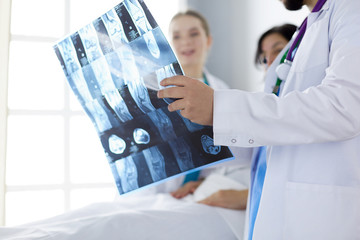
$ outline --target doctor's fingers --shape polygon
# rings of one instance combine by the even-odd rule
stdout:
[[[171,113],[172,112],[179,110],[184,110],[186,105],[186,100],[184,99],[179,99],[175,101],[168,105],[168,109]]]
[[[182,86],[188,85],[193,79],[182,75],[177,75],[172,77],[163,79],[160,83],[161,86],[167,86],[171,85]]]
[[[186,89],[183,88],[185,87],[170,87],[163,89],[159,90],[157,94],[158,98],[176,98],[180,99],[185,97],[184,96],[186,95]]]
[[[195,120],[197,114],[195,114],[193,113],[197,110],[192,106],[191,102],[186,99],[179,99],[169,105],[168,104],[168,109],[171,113],[172,112],[180,110],[180,114],[185,118],[189,119],[191,121]]]

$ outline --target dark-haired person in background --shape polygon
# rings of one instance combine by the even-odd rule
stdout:
[[[266,70],[273,62],[278,55],[288,43],[291,39],[297,29],[297,26],[290,24],[282,24],[284,25],[275,26],[271,28],[265,32],[261,35],[258,41],[256,53],[255,58],[255,64],[264,66]]]

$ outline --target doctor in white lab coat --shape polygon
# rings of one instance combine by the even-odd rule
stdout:
[[[351,240],[360,239],[360,16],[360,0],[328,0],[320,11],[309,15],[306,32],[298,49],[286,81],[281,86],[282,90],[279,97],[273,94],[259,93],[250,93],[238,90],[226,90],[214,91],[201,84],[194,86],[193,82],[178,76],[164,80],[163,85],[178,85],[158,92],[159,97],[171,97],[182,98],[169,106],[170,110],[181,110],[182,115],[195,122],[214,126],[215,144],[248,147],[267,145],[267,170],[253,236],[254,240],[267,240],[342,239]],[[268,69],[267,81],[276,82],[276,60],[274,65]],[[318,0],[306,0],[302,2],[312,9]],[[296,0],[282,0],[285,2],[300,2]]]

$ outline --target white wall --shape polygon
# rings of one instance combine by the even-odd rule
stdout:
[[[217,0],[183,0],[187,3],[188,8],[196,10],[200,12],[208,19],[214,40],[214,45],[208,60],[207,66],[209,70],[227,82],[231,87],[245,90],[254,91],[260,90],[262,86],[263,73],[254,67],[254,57],[258,38],[264,31],[275,25],[286,23],[293,23],[299,26],[308,13],[307,9],[295,12],[287,11],[279,0],[225,0],[221,1]]]
[[[6,153],[6,142],[7,110],[7,81],[9,45],[9,40],[10,36],[9,32],[10,14],[10,7],[11,3],[10,0],[1,0],[0,3],[0,67],[0,225],[1,227],[4,223],[5,190],[5,171],[6,163],[5,165]]]

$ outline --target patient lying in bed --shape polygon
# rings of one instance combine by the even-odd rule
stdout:
[[[115,202],[98,203],[48,219],[13,227],[0,228],[0,240],[17,240],[21,239],[32,240],[87,240],[150,239],[162,240],[193,239],[242,239],[246,211],[230,209],[245,209],[249,175],[249,168],[239,167],[221,167],[211,172],[200,184],[196,183],[196,188],[191,188],[186,185],[178,190],[172,191],[172,195],[167,193],[158,193],[164,190],[169,192],[169,188],[176,188],[180,179],[175,179],[161,186],[131,194],[120,196]],[[228,202],[227,194],[233,195],[235,191],[239,196],[236,207],[229,206],[235,201]],[[194,184],[194,181],[187,184]],[[215,207],[209,205],[220,206]]]

